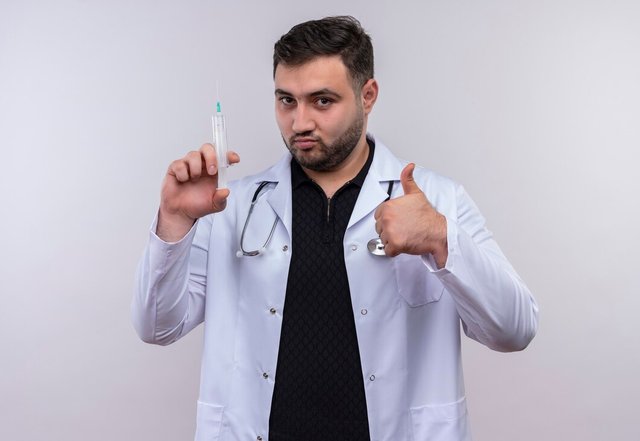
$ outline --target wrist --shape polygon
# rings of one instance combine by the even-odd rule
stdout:
[[[193,226],[196,220],[180,213],[170,213],[161,206],[158,213],[158,219],[156,231],[156,235],[165,242],[176,242],[182,239],[189,231]]]
[[[433,246],[431,253],[433,256],[439,269],[445,267],[448,256],[447,224],[446,217],[441,214],[438,214],[439,221],[438,224],[436,237],[434,241]]]

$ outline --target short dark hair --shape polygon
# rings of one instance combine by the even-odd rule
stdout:
[[[319,56],[339,55],[342,61],[347,68],[356,92],[374,75],[374,62],[373,49],[370,36],[365,32],[358,20],[351,16],[335,16],[301,23],[295,26],[275,43],[273,58],[273,73],[274,77],[278,65],[299,66]]]

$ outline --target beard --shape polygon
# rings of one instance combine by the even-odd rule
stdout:
[[[315,171],[321,172],[333,170],[345,160],[353,151],[357,145],[361,137],[364,125],[364,116],[363,112],[359,112],[356,118],[350,126],[331,144],[326,144],[319,136],[313,136],[312,132],[298,133],[290,137],[288,141],[283,138],[285,144],[298,163],[305,168]],[[299,151],[295,146],[295,140],[300,137],[313,138],[317,143],[313,150],[313,154],[309,154]]]

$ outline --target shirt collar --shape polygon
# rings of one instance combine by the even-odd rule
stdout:
[[[352,179],[349,182],[356,185],[361,188],[372,163],[374,155],[375,146],[375,142],[373,138],[367,136],[366,140],[369,148],[368,158],[358,174]],[[296,159],[292,156],[291,163],[291,170],[292,188],[295,189],[306,182],[312,182],[312,180],[305,172]]]

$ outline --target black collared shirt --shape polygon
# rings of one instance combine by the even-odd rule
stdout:
[[[373,141],[368,139],[369,156],[361,171],[328,199],[321,187],[309,178],[294,158],[291,163],[293,217],[292,222],[292,254],[287,285],[274,391],[271,409],[269,435],[270,441],[328,440],[363,441],[370,440],[364,384],[349,285],[344,258],[343,240],[347,225],[372,161],[375,147]]]

